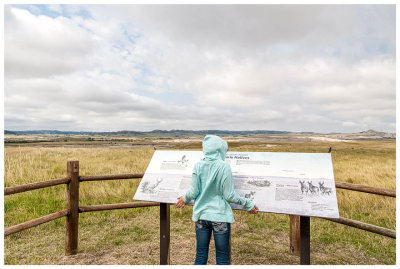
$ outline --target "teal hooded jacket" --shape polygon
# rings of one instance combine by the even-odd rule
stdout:
[[[225,156],[228,150],[228,144],[218,136],[208,135],[203,139],[203,152],[205,157],[195,164],[192,175],[192,182],[189,189],[182,198],[185,203],[187,203],[194,199],[193,213],[192,220],[196,221],[200,219],[219,222],[225,222],[234,223],[234,218],[232,209],[229,203],[233,203],[243,205],[247,211],[251,210],[254,206],[252,202],[245,198],[238,195],[234,190],[234,184],[230,165],[225,162]]]

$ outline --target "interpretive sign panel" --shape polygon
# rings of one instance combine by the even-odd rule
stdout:
[[[294,153],[272,152],[228,152],[225,161],[230,164],[234,181],[235,191],[240,195],[252,200],[259,207],[259,211],[309,216],[337,218],[339,217],[331,156],[330,153]],[[133,198],[135,200],[152,201],[166,203],[176,203],[178,197],[184,195],[190,186],[193,168],[196,162],[204,158],[203,151],[155,151],[150,163]],[[243,209],[242,206],[231,204],[233,209]]]

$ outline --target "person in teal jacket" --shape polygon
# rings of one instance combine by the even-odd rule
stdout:
[[[192,182],[190,188],[183,196],[179,197],[175,207],[181,208],[194,199],[193,214],[191,219],[195,222],[196,236],[196,254],[195,265],[200,264],[207,264],[209,245],[211,234],[213,231],[216,250],[216,260],[217,264],[229,264],[229,250],[230,224],[234,222],[234,217],[230,203],[242,205],[249,213],[256,214],[259,208],[249,200],[240,196],[235,192],[231,169],[229,164],[224,161],[228,148],[227,142],[217,136],[211,135],[207,135],[203,141],[203,152],[205,157],[195,164],[192,175]]]

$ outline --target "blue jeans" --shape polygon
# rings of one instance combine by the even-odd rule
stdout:
[[[230,223],[224,222],[216,222],[204,220],[198,220],[195,224],[197,246],[196,247],[196,254],[195,265],[206,265],[208,260],[209,246],[210,241],[211,237],[211,233],[213,232],[216,252],[216,264],[219,265],[229,265],[229,250],[230,228]]]

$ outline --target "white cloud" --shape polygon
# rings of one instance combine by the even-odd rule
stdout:
[[[238,5],[189,5],[132,5],[128,6],[112,5],[66,5],[48,7],[53,12],[66,12],[70,16],[53,18],[45,15],[35,15],[17,6],[5,6],[5,129],[43,129],[96,130],[205,129],[269,129],[315,131],[359,131],[366,127],[395,131],[395,17],[394,6],[319,5],[315,6],[301,5]]]
[[[342,123],[343,126],[348,127],[353,127],[358,126],[358,124],[351,121],[346,121]]]
[[[43,77],[76,71],[87,66],[86,62],[93,48],[93,42],[89,33],[67,18],[59,17],[55,19],[45,16],[36,16],[25,10],[5,6],[5,19],[6,24],[5,31],[5,75],[8,77],[22,77],[22,78],[39,76]]]

